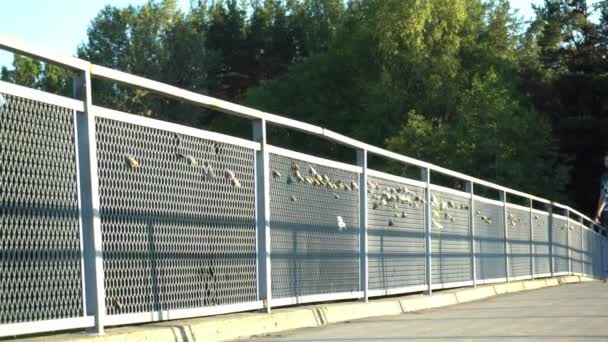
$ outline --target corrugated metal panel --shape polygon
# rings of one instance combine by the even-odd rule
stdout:
[[[386,289],[421,285],[425,283],[424,203],[420,202],[424,195],[424,189],[379,178],[368,178],[368,263],[369,289]]]
[[[504,235],[503,216],[503,207],[477,200],[475,202],[475,242],[476,264],[476,273],[478,279],[490,279],[503,278],[506,276]]]
[[[351,183],[359,184],[359,174],[308,162],[271,154],[270,159],[270,166],[272,174],[270,182],[270,208],[272,293],[274,298],[289,298],[310,295],[356,291],[360,289],[359,272],[359,192],[352,187]],[[326,185],[312,181],[316,174],[327,177],[330,181],[322,180]],[[329,189],[329,183],[338,184],[339,180],[343,184],[342,189]],[[295,170],[296,166],[301,177],[309,179],[298,180]]]
[[[507,208],[507,219],[508,239],[510,276],[513,277],[526,276],[531,274],[531,244],[530,240],[531,236],[530,221],[530,214],[529,210],[523,210],[515,208]]]
[[[432,280],[433,284],[443,284],[471,280],[472,273],[471,268],[469,226],[470,200],[457,195],[433,191],[432,194],[433,201],[431,203],[431,216],[433,221],[432,230]]]

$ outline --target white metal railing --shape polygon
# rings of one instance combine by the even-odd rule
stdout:
[[[434,289],[484,284],[566,274],[573,274],[569,227],[566,232],[568,272],[555,270],[554,219],[566,220],[570,226],[573,215],[578,219],[580,232],[588,232],[604,246],[606,238],[592,230],[594,224],[589,217],[565,205],[489,182],[364,143],[319,127],[206,96],[155,81],[99,66],[77,58],[61,56],[0,33],[0,48],[65,67],[77,72],[75,95],[83,100],[70,99],[0,81],[0,92],[72,109],[76,112],[75,116],[81,220],[82,229],[84,310],[83,317],[57,321],[29,322],[0,325],[0,336],[94,326],[97,333],[103,334],[104,326],[197,316],[258,309],[264,307],[269,313],[273,306],[290,305],[308,302],[357,298],[367,300],[371,296],[405,293],[424,290],[430,295]],[[100,223],[99,184],[96,153],[95,118],[104,118],[239,146],[255,151],[255,190],[256,200],[258,301],[217,307],[144,312],[126,316],[107,316],[104,280],[102,239]],[[272,270],[270,194],[271,173],[270,154],[283,156],[359,174],[359,223],[360,229],[358,254],[360,291],[311,294],[303,296],[273,299],[272,290]],[[424,190],[423,221],[424,238],[419,242],[425,246],[425,283],[410,286],[370,290],[368,280],[368,177],[380,178],[400,184],[418,187]],[[154,93],[253,121],[253,141],[233,137],[151,119],[143,118],[92,105],[91,78],[98,78],[148,90]],[[468,239],[464,242],[470,254],[469,280],[450,283],[433,283],[433,255],[440,252],[432,251],[433,216],[432,197],[442,192],[462,197],[468,202]],[[356,166],[340,163],[280,148],[267,144],[266,125],[275,125],[299,131],[355,149],[358,153]],[[497,208],[502,212],[502,238],[505,268],[500,277],[490,279],[480,278],[477,273],[477,263],[485,254],[475,248],[481,239],[475,232],[476,202]],[[509,237],[507,219],[508,207],[530,212],[530,275],[513,277],[509,270]],[[421,168],[421,181],[367,169],[368,155],[376,155]],[[538,255],[535,245],[542,244],[534,238],[534,223],[538,214],[546,218],[548,256]],[[432,183],[431,171],[466,181],[466,191],[456,191]],[[500,201],[492,200],[475,194],[476,185],[499,191]],[[585,242],[581,241],[581,251],[579,257],[583,274],[601,276],[584,265]],[[549,272],[536,273],[536,258],[549,258]],[[607,264],[603,246],[600,254],[593,250],[592,263],[601,263],[601,271]],[[508,193],[529,200],[528,206],[516,205],[508,202]],[[552,213],[553,207],[565,211],[565,217]],[[546,206],[546,211],[535,209],[534,203]],[[605,228],[596,225],[604,235]]]

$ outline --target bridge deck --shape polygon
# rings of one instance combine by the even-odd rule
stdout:
[[[572,341],[608,341],[608,285],[602,282],[595,282],[567,285],[495,297],[487,300],[416,313],[378,318],[365,319],[342,324],[331,325],[320,328],[304,329],[267,337],[252,339],[256,341],[311,341],[315,342],[382,341]]]

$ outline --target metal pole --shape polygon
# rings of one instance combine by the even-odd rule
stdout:
[[[549,224],[548,223],[549,235],[549,245],[550,265],[550,269],[551,277],[555,277],[554,253],[553,234],[553,212],[552,205],[547,205],[547,210],[549,214],[548,218]]]
[[[510,280],[510,275],[509,248],[508,235],[507,212],[507,197],[505,191],[500,191],[500,198],[503,203],[503,220],[504,240],[504,244],[505,266],[505,273],[506,281],[509,282]]]
[[[469,218],[469,238],[470,242],[471,264],[471,275],[474,287],[478,286],[477,285],[476,264],[475,239],[475,211],[474,188],[474,182],[466,182],[466,190],[470,195]]]
[[[530,199],[530,205],[529,203],[530,209],[530,249],[531,275],[532,279],[535,279],[535,267],[536,269],[535,261],[536,247],[534,241],[534,232],[533,207],[533,203],[534,203],[532,199]]]
[[[84,112],[76,112],[75,121],[77,140],[76,146],[78,163],[79,197],[80,216],[82,235],[84,277],[85,315],[95,317],[94,334],[104,335],[105,299],[103,264],[103,252],[100,213],[98,170],[95,136],[95,119],[90,110],[92,103],[91,76],[89,71],[84,71],[74,78],[73,89],[74,97],[84,101]]]
[[[254,141],[259,142],[261,146],[260,150],[256,152],[256,163],[255,167],[256,179],[256,212],[257,234],[258,282],[258,294],[260,299],[263,300],[267,312],[271,314],[272,304],[271,266],[270,223],[270,179],[269,156],[267,145],[267,139],[266,122],[262,119],[253,122],[253,135]]]
[[[362,173],[359,179],[359,210],[360,232],[360,285],[363,292],[363,298],[367,303],[369,299],[368,260],[368,238],[367,234],[368,218],[368,214],[367,209],[368,205],[367,194],[367,150],[357,150],[357,165],[362,168]]]
[[[584,248],[584,230],[582,226],[580,228],[581,244],[580,246],[581,250],[580,255],[581,253],[581,274],[585,275],[585,262],[587,258],[587,254]]]
[[[570,239],[570,232],[569,234],[570,226],[570,213],[568,209],[566,209],[567,224],[566,229],[566,238],[568,249],[568,271],[569,275],[572,275],[572,257]]]
[[[421,171],[421,175],[422,181],[426,182],[424,214],[425,236],[425,272],[427,285],[428,287],[427,292],[428,296],[432,294],[432,260],[431,256],[432,250],[432,241],[431,236],[432,230],[431,209],[430,168],[423,168]]]

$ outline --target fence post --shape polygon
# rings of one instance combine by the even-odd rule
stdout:
[[[471,264],[471,276],[473,283],[473,287],[477,286],[476,262],[475,241],[475,211],[474,188],[474,184],[471,180],[466,183],[465,190],[470,194],[469,217],[469,238],[470,242]]]
[[[267,313],[271,313],[272,305],[271,263],[270,230],[270,180],[269,157],[267,146],[267,127],[265,119],[253,121],[253,135],[254,141],[260,143],[261,150],[256,151],[256,162],[255,169],[256,179],[255,192],[256,196],[257,254],[258,278],[258,291],[259,299],[263,300]]]
[[[80,221],[82,232],[83,263],[84,273],[84,290],[85,315],[95,317],[94,334],[104,335],[105,301],[105,295],[103,265],[103,252],[100,213],[98,169],[96,150],[95,119],[90,110],[92,105],[91,75],[89,71],[83,71],[73,78],[73,94],[75,98],[84,100],[84,112],[76,112],[75,117],[76,141],[77,157],[80,217]]]
[[[368,254],[368,237],[367,233],[368,221],[368,214],[367,210],[368,205],[367,194],[367,150],[361,149],[357,151],[357,165],[363,169],[359,181],[359,211],[360,233],[360,286],[363,293],[363,298],[367,303],[369,299]]]
[[[570,237],[571,237],[569,232],[570,230],[570,213],[569,209],[566,209],[567,224],[566,227],[566,238],[568,249],[568,271],[569,275],[572,275],[572,256],[570,242]]]
[[[431,206],[431,191],[430,168],[423,168],[421,171],[421,177],[422,181],[426,183],[425,194],[424,217],[425,239],[425,272],[427,287],[427,294],[430,295],[432,294],[432,259],[431,255],[432,251],[432,242],[431,235],[432,231]]]
[[[530,250],[531,256],[530,254],[531,269],[530,267],[531,273],[531,279],[535,279],[535,271],[536,266],[535,264],[536,246],[534,240],[534,232],[533,207],[533,203],[534,203],[532,199],[529,199],[530,213]]]
[[[550,267],[550,273],[552,278],[555,277],[554,253],[553,232],[553,210],[552,205],[548,204],[546,205],[549,216],[548,217],[549,241],[549,245]]]
[[[500,199],[503,203],[503,219],[504,241],[504,245],[505,267],[505,273],[506,281],[509,282],[510,280],[510,274],[509,249],[508,234],[507,211],[507,196],[506,191],[500,191]]]
[[[587,258],[587,254],[584,248],[584,230],[582,226],[581,227],[580,235],[581,237],[580,253],[581,257],[581,274],[584,275],[585,275],[585,266]]]

